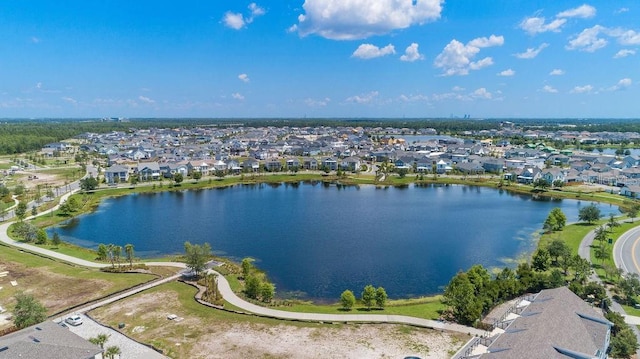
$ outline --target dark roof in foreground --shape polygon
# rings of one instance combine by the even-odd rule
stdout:
[[[524,311],[506,329],[488,348],[489,352],[481,355],[481,359],[526,358],[565,359],[569,358],[582,359],[603,357],[609,343],[609,335],[612,324],[604,317],[600,311],[585,302],[565,287],[541,291]]]
[[[0,359],[13,359],[17,358],[26,359],[39,359],[43,358],[52,359],[86,359],[93,358],[98,354],[102,353],[102,349],[98,346],[93,344],[70,331],[51,321],[47,321],[33,326],[28,327],[13,333],[0,337]]]

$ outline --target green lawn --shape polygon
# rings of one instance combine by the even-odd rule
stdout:
[[[329,305],[320,305],[303,303],[295,304],[291,306],[279,306],[274,308],[280,310],[296,312],[311,313],[336,314],[371,314],[402,315],[437,320],[441,312],[447,308],[442,302],[442,296],[438,295],[433,297],[427,297],[394,301],[389,301],[383,310],[377,309],[367,310],[359,301],[351,311],[344,311],[339,304]]]

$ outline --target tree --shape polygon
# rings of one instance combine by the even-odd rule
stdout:
[[[196,182],[202,178],[202,173],[199,171],[195,171],[194,173],[193,171],[192,177]]]
[[[574,281],[585,284],[592,272],[591,265],[588,259],[582,258],[577,254],[572,257],[572,266],[574,269]]]
[[[379,286],[376,290],[375,300],[376,304],[377,307],[381,309],[385,307],[388,296],[384,288]]]
[[[376,298],[376,289],[371,285],[366,285],[361,295],[361,300],[363,304],[367,307],[367,310],[370,310]]]
[[[59,232],[54,232],[52,238],[52,244],[56,246],[59,246],[61,243],[62,242],[59,234],[57,233]]]
[[[105,349],[105,356],[109,358],[110,359],[114,359],[116,355],[120,355],[121,353],[121,351],[119,347],[117,346],[111,346]]]
[[[558,265],[560,257],[567,256],[571,254],[570,249],[564,241],[560,239],[554,239],[549,245],[547,249],[549,254],[552,258],[555,265]]]
[[[254,260],[255,259],[247,257],[242,259],[241,265],[243,276],[243,278],[247,278],[252,272],[253,270],[253,264],[252,264]]]
[[[579,220],[584,221],[590,224],[591,224],[596,221],[601,217],[600,209],[593,204],[583,207],[579,210]]]
[[[45,230],[41,228],[39,228],[36,233],[36,238],[35,243],[41,245],[46,244],[48,240],[48,238],[47,234]]]
[[[618,282],[618,286],[622,292],[625,296],[625,302],[630,305],[635,304],[635,297],[640,294],[640,279],[636,273],[628,273]]]
[[[15,210],[15,216],[21,221],[23,221],[26,216],[27,210],[27,205],[25,202],[21,201],[20,201],[17,206]]]
[[[86,192],[95,190],[98,186],[98,180],[91,176],[80,180],[80,186],[81,190]]]
[[[98,245],[97,252],[97,259],[102,261],[107,260],[107,259],[109,256],[109,251],[108,247],[104,244],[103,245],[102,243]]]
[[[31,212],[31,216],[35,217],[37,215],[38,211],[36,206],[34,206],[36,205],[32,206]]]
[[[110,335],[104,333],[100,333],[102,334],[99,334],[95,337],[89,338],[89,341],[94,344],[100,346],[101,349],[104,349],[104,345],[110,336]]]
[[[559,231],[563,229],[566,224],[566,216],[561,209],[556,207],[551,210],[544,224],[544,229],[548,231]]]
[[[482,307],[476,299],[474,287],[469,280],[467,274],[463,272],[460,272],[453,277],[447,286],[443,295],[444,301],[452,310],[453,317],[458,322],[462,324],[473,324],[478,318],[479,320],[482,311]]]
[[[263,301],[268,303],[269,302],[274,298],[275,292],[275,285],[270,282],[266,281],[261,284],[260,291],[260,295]]]
[[[111,248],[113,259],[118,265],[119,267],[120,265],[120,260],[122,252],[122,247],[118,245],[113,245]]]
[[[253,275],[249,275],[249,276],[245,278],[245,293],[249,298],[256,299],[259,297],[260,293],[261,286],[261,282],[259,278],[257,276]]]
[[[124,248],[126,255],[127,261],[129,261],[130,267],[131,268],[133,267],[132,263],[134,258],[134,246],[131,244],[126,244],[124,247]]]
[[[532,260],[532,268],[536,271],[543,272],[547,270],[549,266],[550,258],[549,251],[544,248],[539,248],[534,254]]]
[[[544,178],[537,178],[533,183],[533,188],[535,189],[539,188],[543,191],[547,189],[550,185]]]
[[[638,347],[638,343],[637,338],[629,326],[626,324],[623,316],[616,312],[611,311],[604,315],[606,318],[614,324],[612,328],[611,334],[610,351],[609,356],[617,358],[629,358],[634,354],[635,354]]]
[[[607,225],[609,229],[610,232],[613,232],[613,229],[620,226],[620,223],[617,222],[613,214],[610,214],[609,221],[608,219]]]
[[[14,325],[19,329],[21,329],[44,321],[47,317],[46,308],[31,295],[21,292],[15,293],[16,304],[13,311],[13,317]]]
[[[355,305],[356,299],[354,293],[350,290],[345,290],[341,295],[340,299],[340,303],[341,303],[343,309],[347,310],[351,310],[351,308]]]
[[[205,243],[201,245],[196,244],[192,244],[188,241],[184,243],[185,251],[186,263],[187,267],[191,270],[196,277],[199,277],[201,273],[205,268],[207,262],[211,254],[211,248],[209,244]]]
[[[176,185],[180,185],[180,184],[184,179],[182,173],[175,173],[173,177],[174,181],[175,181]]]
[[[619,209],[621,212],[627,214],[627,216],[631,219],[631,223],[633,220],[637,215],[639,211],[640,213],[640,204],[636,201],[624,201],[623,206],[620,206]]]

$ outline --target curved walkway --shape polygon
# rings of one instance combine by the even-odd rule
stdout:
[[[234,293],[225,277],[212,270],[218,275],[218,287],[224,299],[231,304],[246,311],[257,315],[288,320],[323,322],[343,322],[388,323],[405,324],[440,330],[452,331],[477,336],[485,335],[486,331],[453,323],[448,323],[439,321],[399,315],[371,314],[327,314],[291,312],[262,307],[243,300]],[[3,243],[45,256],[58,259],[66,262],[92,268],[101,268],[110,264],[92,262],[29,244],[13,240],[8,235],[7,231],[11,222],[0,224],[0,239]],[[178,262],[143,262],[148,266],[171,266],[185,268],[185,264]],[[142,290],[133,290],[121,294],[117,299],[100,302],[98,306],[106,304],[140,292]],[[61,203],[65,200],[69,193],[61,198]],[[97,306],[90,308],[82,308],[86,311],[93,309]],[[44,215],[50,211],[46,211],[39,214]],[[161,284],[154,281],[155,286]],[[175,275],[171,280],[178,279]],[[57,206],[50,210],[55,210]],[[167,282],[163,279],[162,283]]]

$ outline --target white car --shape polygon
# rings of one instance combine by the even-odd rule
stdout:
[[[81,325],[83,322],[82,318],[78,315],[73,315],[71,316],[66,318],[65,321],[67,323],[71,325],[76,326]]]

